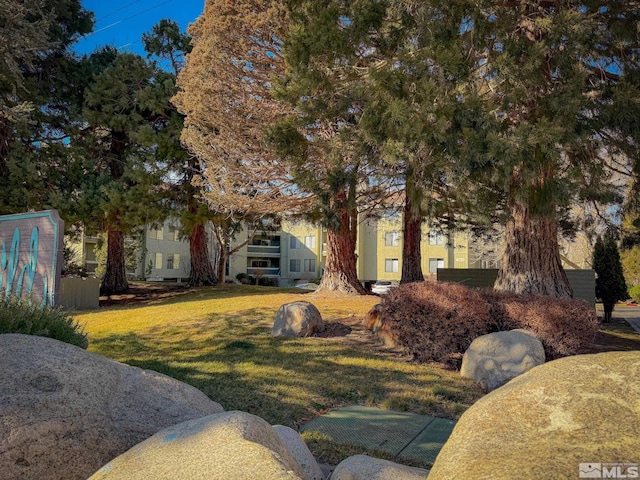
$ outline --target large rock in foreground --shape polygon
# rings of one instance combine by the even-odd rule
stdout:
[[[640,447],[640,352],[614,352],[591,355],[580,355],[561,359],[536,367],[482,398],[463,414],[450,437],[439,454],[429,476],[430,480],[470,479],[557,478],[578,478],[580,463],[638,462]]]
[[[331,480],[425,480],[430,471],[403,465],[389,461],[375,458],[364,455],[354,455],[342,461],[336,468],[331,476]]]
[[[474,340],[464,354],[460,372],[461,376],[478,381],[486,391],[491,391],[501,386],[517,376],[545,362],[545,354],[543,345],[534,335],[524,330],[517,330],[496,332],[480,336]]]
[[[48,338],[14,334],[0,335],[0,477],[9,479],[59,479],[64,480],[85,479],[108,461],[165,427],[188,420],[223,411],[222,407],[195,388],[159,373],[128,366],[62,342]]]
[[[273,428],[287,447],[289,451],[297,462],[302,468],[305,473],[306,480],[324,480],[323,472],[306,444],[298,432],[289,427],[280,425],[274,425]]]
[[[252,480],[256,479],[265,480],[306,479],[305,474],[273,427],[259,417],[244,412],[232,411],[213,415],[179,424],[161,431],[110,462],[92,476],[90,480],[195,480],[199,479],[216,480]]]
[[[272,336],[299,337],[305,337],[310,336],[317,332],[323,332],[326,326],[317,307],[306,301],[297,301],[282,305],[278,310],[275,317],[272,332]]]

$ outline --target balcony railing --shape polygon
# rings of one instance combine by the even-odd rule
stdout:
[[[247,246],[248,253],[258,254],[263,255],[280,255],[281,250],[279,245],[274,246],[252,245]]]
[[[260,273],[264,276],[279,276],[280,272],[280,268],[276,267],[277,268],[257,267],[247,267],[247,274],[254,276],[256,275],[256,272]]]

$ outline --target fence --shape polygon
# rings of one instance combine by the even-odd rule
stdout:
[[[497,277],[498,269],[439,269],[437,271],[437,281],[461,283],[472,288],[488,288],[492,287]],[[571,270],[567,269],[565,272],[567,276],[574,293],[574,298],[580,298],[595,306],[595,270]]]
[[[100,280],[95,278],[62,277],[60,285],[60,305],[64,308],[78,310],[99,308],[99,298]]]

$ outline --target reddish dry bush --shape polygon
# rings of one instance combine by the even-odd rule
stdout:
[[[466,351],[473,339],[490,331],[490,305],[477,292],[459,284],[423,282],[400,285],[382,298],[382,317],[399,343],[420,362],[436,361],[455,366],[460,360],[461,355]]]
[[[483,297],[491,303],[501,305],[507,318],[506,322],[513,328],[521,328],[531,331],[543,344],[548,360],[576,354],[591,343],[600,327],[594,308],[583,300],[566,298],[562,299],[549,297],[516,295],[511,293],[483,292]]]
[[[548,360],[578,353],[592,342],[600,326],[593,307],[582,300],[520,295],[490,290],[473,290],[459,284],[426,282],[401,285],[382,298],[381,319],[399,345],[407,349],[418,362],[436,361],[455,367],[472,341],[479,336],[487,333],[522,328],[530,331],[543,343]]]

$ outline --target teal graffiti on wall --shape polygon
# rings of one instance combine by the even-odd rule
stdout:
[[[4,216],[0,216],[0,293],[6,296],[15,296],[36,304],[53,306],[58,304],[60,276],[62,264],[62,246],[63,223],[55,210]]]

